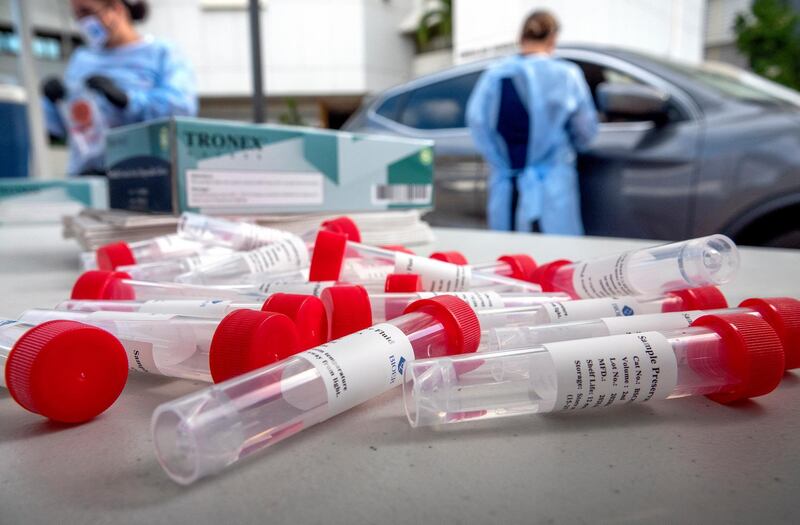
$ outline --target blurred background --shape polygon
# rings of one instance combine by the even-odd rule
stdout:
[[[259,11],[264,109],[254,109],[251,15],[247,0],[161,0],[150,2],[150,14],[138,31],[169,39],[195,67],[200,117],[253,122],[263,117],[269,122],[434,139],[436,209],[425,217],[435,226],[485,227],[486,167],[471,140],[465,121],[466,103],[479,76],[493,62],[516,51],[521,22],[532,9],[547,8],[559,18],[562,29],[556,54],[579,65],[586,78],[600,113],[600,131],[591,148],[578,159],[583,220],[588,234],[676,240],[721,231],[746,244],[800,248],[800,86],[800,0],[596,0],[592,2],[505,0],[261,0]],[[38,79],[61,75],[82,39],[67,0],[25,0],[31,30],[34,69]],[[20,45],[11,0],[0,0],[0,94],[6,106],[40,96],[24,90],[20,70]],[[65,178],[67,158],[64,144],[48,143],[45,169],[34,175]],[[609,84],[611,96],[597,96]]]

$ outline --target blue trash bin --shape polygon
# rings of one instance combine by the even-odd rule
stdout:
[[[27,177],[29,173],[29,162],[30,150],[25,91],[21,87],[8,84],[0,84],[0,137],[0,178],[19,177]]]

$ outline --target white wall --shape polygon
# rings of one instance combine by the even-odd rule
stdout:
[[[409,78],[412,47],[400,34],[398,25],[411,9],[411,0],[263,0],[262,23],[263,55],[267,93],[274,96],[333,95],[349,95],[377,91]],[[245,2],[213,2],[209,0],[159,0],[151,3],[152,11],[150,19],[143,27],[147,31],[175,42],[193,63],[197,72],[201,96],[247,96],[251,88],[249,29]]]
[[[712,46],[732,43],[735,39],[735,35],[733,27],[735,20],[737,14],[749,11],[752,0],[708,0],[708,7],[706,45]]]
[[[455,0],[454,21],[455,25],[454,56],[456,64],[507,53],[514,48],[523,21],[527,14],[537,8],[550,9],[559,19],[562,26],[561,43],[587,43],[631,48],[670,58],[696,62],[702,59],[703,49],[705,0],[502,0],[502,10],[497,1],[473,0]]]

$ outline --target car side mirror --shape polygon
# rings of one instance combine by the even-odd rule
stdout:
[[[662,120],[666,115],[670,98],[668,94],[649,86],[630,83],[612,83],[602,82],[597,87],[598,110],[612,117],[635,118],[641,120]]]

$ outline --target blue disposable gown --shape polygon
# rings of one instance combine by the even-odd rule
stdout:
[[[129,101],[126,108],[120,110],[111,104],[102,95],[94,98],[109,127],[114,127],[162,117],[183,115],[192,116],[197,114],[197,98],[195,77],[189,64],[166,42],[146,36],[138,42],[116,48],[97,50],[81,47],[73,53],[64,76],[64,83],[69,97],[85,89],[84,80],[93,75],[103,75],[109,77],[127,94]],[[79,149],[70,143],[69,174],[75,174],[92,169],[103,170],[103,157],[83,158]],[[52,136],[63,137],[67,134],[65,125],[55,106],[44,98],[44,109],[48,131]]]
[[[542,55],[513,55],[487,70],[479,79],[468,103],[467,119],[474,141],[490,168],[491,173],[488,184],[487,216],[490,229],[510,231],[516,222],[516,229],[526,231],[537,219],[544,233],[583,235],[577,172],[575,168],[576,152],[586,149],[597,132],[597,117],[590,91],[580,68],[571,62]],[[518,195],[517,209],[512,211],[515,183]]]

